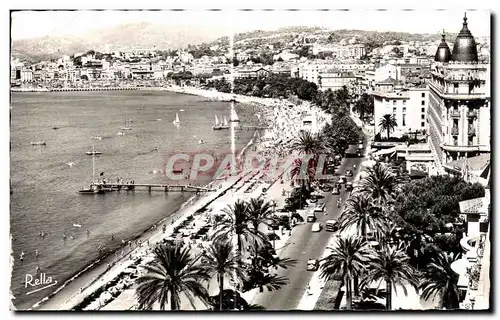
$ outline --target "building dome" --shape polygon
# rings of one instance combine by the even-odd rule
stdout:
[[[445,38],[445,34],[443,30],[442,39],[442,40],[436,52],[434,60],[437,62],[441,62],[445,63],[449,62],[449,61],[451,57],[451,52],[447,44]]]
[[[461,62],[477,62],[478,58],[477,49],[475,40],[468,28],[467,22],[467,18],[465,15],[463,19],[463,26],[455,41],[452,53],[451,60]]]

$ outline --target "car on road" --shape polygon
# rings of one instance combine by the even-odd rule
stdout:
[[[314,212],[317,213],[321,213],[325,211],[325,204],[321,203],[319,204],[314,208]]]
[[[306,270],[309,271],[317,271],[319,268],[319,261],[316,259],[309,259],[307,263],[307,267]]]
[[[327,220],[325,224],[325,230],[330,232],[334,232],[338,230],[339,224],[338,226],[338,221],[334,220]]]
[[[346,176],[343,175],[339,177],[339,183],[343,184],[344,183],[347,181]]]
[[[354,176],[353,175],[353,171],[349,169],[350,170],[346,170],[345,175],[345,176],[350,177]]]
[[[325,185],[321,187],[321,190],[325,192],[328,192],[332,190],[332,187],[328,185]]]
[[[353,183],[351,182],[347,182],[345,186],[345,190],[348,191],[352,191],[353,189]]]
[[[339,189],[335,187],[335,188],[332,189],[332,194],[335,195],[339,195],[340,194],[340,190]]]
[[[313,210],[312,212],[308,213],[306,220],[308,222],[315,222],[316,220],[316,216]]]
[[[319,223],[314,223],[311,228],[311,231],[314,232],[320,232],[321,230],[321,224]]]

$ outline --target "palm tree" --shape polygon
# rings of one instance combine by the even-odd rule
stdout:
[[[404,294],[407,295],[406,284],[410,284],[416,288],[418,286],[415,269],[409,264],[409,258],[403,250],[394,246],[386,246],[381,250],[377,250],[374,256],[370,259],[368,271],[359,286],[363,288],[369,286],[372,282],[385,280],[386,286],[386,310],[392,310],[392,288],[397,294],[397,285],[401,285],[403,289]]]
[[[224,277],[227,276],[237,278],[234,280],[242,279],[244,276],[242,269],[239,264],[238,257],[230,241],[215,241],[207,248],[204,254],[206,260],[204,263],[204,267],[206,267],[210,276],[216,275],[219,287],[219,310],[223,310]]]
[[[260,225],[263,224],[267,226],[270,226],[274,220],[273,216],[274,212],[271,203],[262,198],[251,198],[248,204],[248,219],[256,233],[256,236],[258,236],[257,232]]]
[[[458,255],[444,253],[442,251],[438,256],[433,258],[432,261],[427,267],[424,273],[424,279],[420,286],[422,298],[427,299],[437,295],[441,296],[441,300],[440,304],[441,308],[451,309],[455,309],[459,308],[459,302],[460,298],[458,284],[459,275],[452,270],[451,265],[457,259]]]
[[[341,276],[346,289],[347,309],[352,309],[352,281],[354,277],[362,274],[371,251],[363,239],[350,236],[350,237],[337,239],[330,255],[325,258],[321,268],[320,277],[328,280],[334,277]]]
[[[323,137],[319,133],[314,134],[308,131],[300,131],[296,140],[292,143],[291,148],[292,150],[296,151],[300,154],[308,154],[306,155],[313,154],[315,159],[322,153],[326,150]]]
[[[387,226],[387,218],[383,213],[380,206],[374,204],[372,199],[367,193],[354,193],[347,201],[345,210],[342,214],[340,221],[340,229],[344,230],[354,225],[366,241],[368,229],[373,232],[379,231],[385,229]]]
[[[387,132],[387,137],[389,140],[390,136],[390,132],[393,131],[394,131],[395,127],[397,127],[397,123],[395,118],[394,116],[389,114],[385,114],[381,119],[379,125],[379,126],[381,129],[382,130],[386,130]]]
[[[232,239],[235,238],[237,243],[237,248],[238,256],[242,254],[243,244],[258,242],[262,242],[262,237],[256,236],[254,231],[249,226],[250,222],[248,213],[249,211],[249,206],[247,202],[239,200],[237,200],[233,206],[230,205],[222,210],[225,214],[225,218],[220,223],[214,235],[214,239],[215,241]]]
[[[190,248],[180,248],[168,245],[160,245],[155,250],[155,259],[150,263],[144,266],[147,273],[137,279],[138,286],[136,290],[136,294],[138,302],[138,309],[151,310],[155,303],[159,303],[160,309],[164,311],[168,303],[171,310],[179,310],[181,293],[185,294],[194,309],[195,298],[199,298],[205,303],[208,298],[208,293],[205,287],[204,283],[209,280],[209,276],[205,268],[195,264],[197,260],[190,257]]]
[[[378,204],[386,203],[394,197],[396,190],[400,183],[400,180],[396,174],[386,165],[378,161],[373,167],[365,169],[366,174],[360,182],[360,191],[366,193],[378,202]]]

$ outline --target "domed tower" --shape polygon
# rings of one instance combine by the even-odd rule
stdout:
[[[441,43],[439,45],[435,55],[434,61],[439,62],[446,63],[450,61],[451,56],[451,52],[446,42],[445,37],[445,33],[443,29],[442,39]]]
[[[464,62],[477,62],[478,60],[477,48],[475,40],[468,28],[467,19],[466,14],[463,19],[463,26],[455,41],[451,57],[451,61]]]

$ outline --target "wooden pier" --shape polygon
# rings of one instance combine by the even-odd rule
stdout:
[[[178,185],[158,184],[128,183],[110,183],[106,182],[105,184],[101,183],[95,183],[94,185],[104,189],[112,189],[108,191],[119,191],[123,190],[130,191],[134,191],[138,188],[145,188],[148,192],[155,191],[162,191],[166,193],[171,192],[197,192],[195,193],[203,192],[207,192],[216,191],[215,189],[211,188],[189,185]]]

